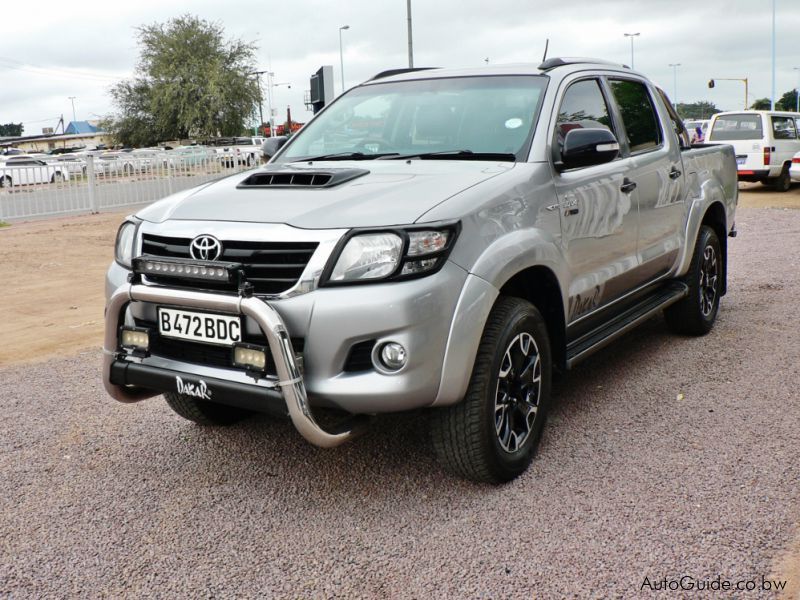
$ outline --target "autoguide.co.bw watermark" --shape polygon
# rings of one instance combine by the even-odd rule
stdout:
[[[724,579],[719,575],[713,579],[708,578],[700,579],[689,575],[685,575],[680,577],[652,579],[646,575],[640,587],[640,591],[767,591],[783,591],[787,584],[787,580],[772,580],[763,576],[752,579],[732,580]]]

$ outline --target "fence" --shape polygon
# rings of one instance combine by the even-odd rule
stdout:
[[[258,154],[219,154],[212,149],[197,148],[197,150],[138,153],[122,153],[96,156],[63,155],[59,157],[10,157],[4,162],[0,162],[0,220],[12,220],[51,215],[90,212],[152,202],[176,192],[249,168],[259,162]]]

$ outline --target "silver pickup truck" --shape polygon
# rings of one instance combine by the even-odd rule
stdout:
[[[161,393],[178,415],[204,425],[232,423],[255,410],[287,415],[301,435],[317,446],[333,447],[354,437],[368,425],[371,415],[425,408],[435,450],[444,467],[471,479],[497,483],[517,477],[531,462],[548,409],[552,372],[563,372],[662,310],[669,328],[683,335],[703,335],[711,330],[726,286],[727,238],[735,235],[736,161],[730,146],[691,147],[684,127],[663,92],[638,73],[624,66],[586,59],[550,59],[540,64],[457,70],[425,69],[385,72],[337,98],[273,155],[269,164],[163,199],[125,220],[118,232],[115,261],[108,270],[103,379],[109,395],[122,402],[135,402]]]

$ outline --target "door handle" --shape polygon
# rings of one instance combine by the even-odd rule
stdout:
[[[636,182],[631,181],[626,177],[623,181],[623,183],[620,189],[623,193],[628,194],[635,190],[637,186]]]
[[[682,174],[682,172],[673,166],[669,174],[670,179],[675,180],[679,178]]]

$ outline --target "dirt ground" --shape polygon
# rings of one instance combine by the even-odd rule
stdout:
[[[0,365],[75,355],[85,348],[98,348],[102,342],[104,295],[104,273],[112,257],[115,232],[126,213],[118,212],[26,222],[16,222],[6,227],[0,227],[0,277],[5,283],[0,289],[0,307],[5,325],[0,346]],[[800,209],[800,184],[783,195],[756,184],[741,185],[740,207]],[[800,597],[797,587],[800,580],[800,538],[775,566],[776,572],[796,588],[786,593],[785,598]]]
[[[102,344],[104,298],[104,274],[113,256],[113,246],[117,227],[127,213],[106,213],[18,223],[0,229],[0,281],[6,282],[0,288],[0,297],[4,326],[0,348],[0,364],[42,359],[73,354],[79,349]]]

